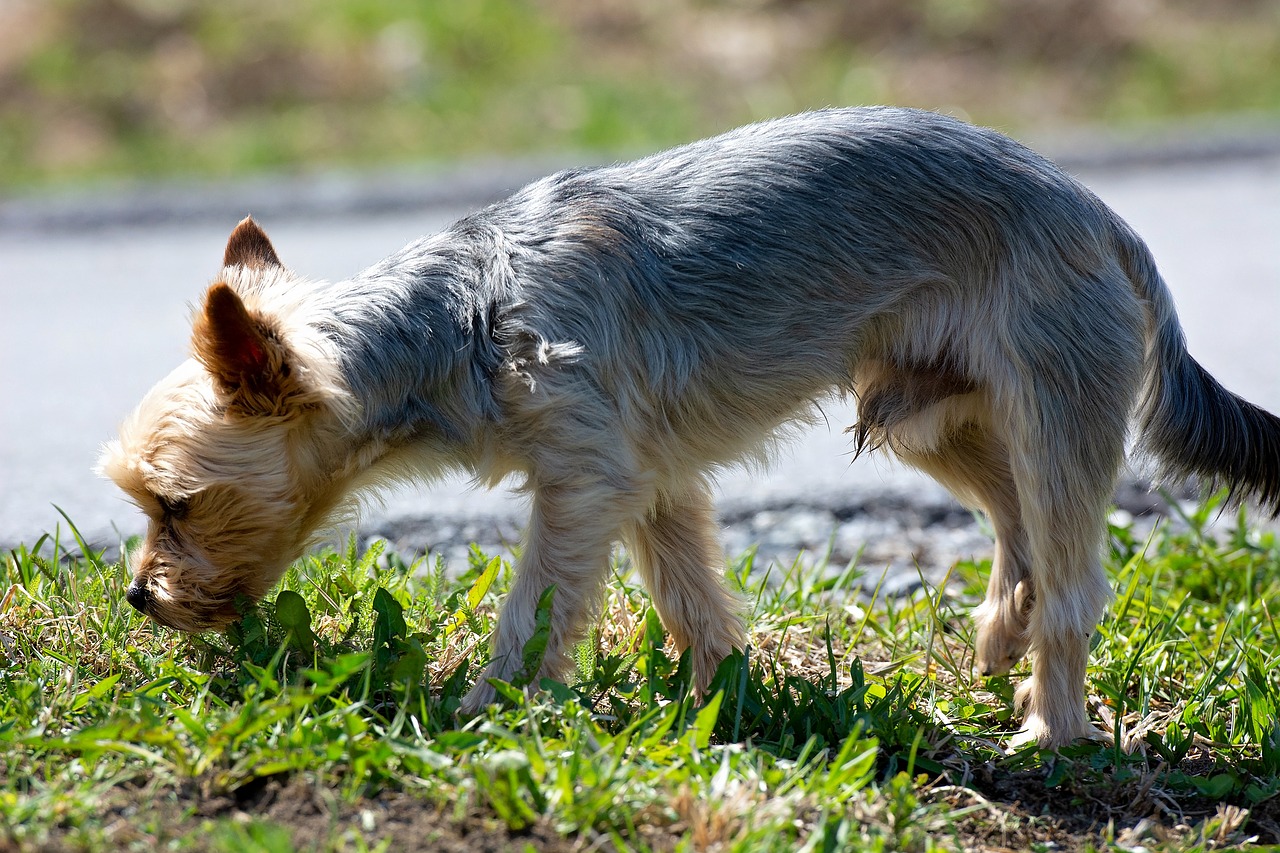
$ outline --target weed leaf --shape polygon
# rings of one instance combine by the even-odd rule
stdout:
[[[481,574],[467,591],[465,605],[461,606],[454,612],[446,623],[444,629],[444,634],[447,638],[468,621],[469,614],[475,612],[492,586],[499,572],[502,563],[501,558],[495,557],[489,560]]]
[[[524,645],[522,651],[522,663],[521,668],[510,681],[513,686],[520,688],[530,685],[541,668],[551,633],[552,609],[556,587],[554,583],[545,589],[540,596],[536,607],[534,632]]]

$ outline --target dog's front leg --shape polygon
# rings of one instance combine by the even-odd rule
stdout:
[[[747,644],[742,615],[744,604],[725,586],[724,563],[714,509],[706,485],[699,483],[682,492],[662,494],[644,519],[628,528],[626,537],[634,562],[663,624],[681,652],[691,648],[695,691],[700,695],[705,694],[720,663],[735,649],[744,651]]]
[[[570,667],[569,652],[583,636],[587,622],[597,610],[608,569],[609,553],[625,515],[632,510],[634,496],[601,483],[535,487],[525,545],[515,567],[515,577],[491,643],[492,659],[460,706],[462,714],[474,714],[493,702],[496,693],[488,680],[494,678],[509,681],[521,670],[523,647],[534,634],[538,599],[548,587],[555,585],[550,634],[540,669],[531,682],[536,685],[543,676],[561,680]]]

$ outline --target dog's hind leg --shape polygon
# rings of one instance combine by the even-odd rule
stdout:
[[[1027,621],[1033,593],[1029,566],[1031,556],[1007,447],[996,432],[990,392],[944,364],[906,367],[873,361],[861,365],[855,379],[859,394],[859,425],[853,428],[860,446],[886,446],[905,462],[931,475],[967,506],[984,511],[991,519],[996,535],[996,550],[984,603],[974,612],[978,628],[976,654],[978,669],[985,675],[1005,673],[1028,651]]]
[[[974,611],[977,633],[975,653],[978,671],[987,676],[1005,673],[1024,656],[1028,647],[1028,618],[1033,599],[1032,579],[1030,572],[1030,548],[1022,521],[1018,494],[1004,443],[988,429],[977,424],[969,424],[948,434],[935,449],[927,452],[915,452],[899,446],[894,447],[899,458],[930,475],[947,488],[966,506],[986,512],[995,531],[995,552],[984,602]]]
[[[720,662],[734,650],[746,648],[740,602],[726,586],[723,575],[724,563],[714,509],[705,485],[698,484],[679,494],[662,493],[646,517],[628,528],[625,535],[637,569],[663,623],[680,650],[691,649],[695,691],[704,694]]]
[[[1018,404],[1006,407],[1010,459],[1031,554],[1030,565],[1035,594],[1027,626],[1033,660],[1032,675],[1016,692],[1017,704],[1024,709],[1024,726],[1014,743],[1033,741],[1046,748],[1056,748],[1083,737],[1098,737],[1085,712],[1086,667],[1091,637],[1112,594],[1101,560],[1106,511],[1124,452],[1125,421],[1132,399],[1126,378],[1099,376],[1086,395],[1059,386],[1070,378],[1045,369],[1023,387]]]

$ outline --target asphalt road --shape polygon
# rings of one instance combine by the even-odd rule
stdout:
[[[92,471],[100,446],[146,389],[185,356],[190,305],[215,273],[225,239],[236,218],[75,230],[23,225],[20,211],[0,235],[0,546],[8,547],[65,526],[54,505],[65,511],[91,541],[105,544],[141,528],[141,516]],[[1193,354],[1231,389],[1278,412],[1280,404],[1280,155],[1080,173],[1082,178],[1146,237],[1176,298]],[[731,471],[720,480],[721,503],[728,511],[884,495],[910,502],[943,500],[936,485],[887,462],[867,459],[849,465],[843,428],[854,419],[848,407],[828,407],[824,424],[800,432],[770,472]],[[296,214],[264,222],[286,264],[314,278],[346,277],[420,235],[438,229],[462,210],[455,202],[415,212],[409,202],[390,214],[361,213],[310,220]],[[473,491],[457,479],[425,489],[396,492],[367,516],[375,524],[428,516],[510,516],[520,510],[509,493]]]

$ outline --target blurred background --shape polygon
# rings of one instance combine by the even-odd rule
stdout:
[[[322,0],[0,0],[0,550],[76,524],[90,542],[106,546],[141,529],[142,517],[91,470],[102,446],[146,389],[187,355],[190,309],[214,274],[230,227],[247,212],[261,218],[286,263],[310,278],[341,279],[552,167],[631,157],[761,118],[827,105],[894,103],[936,109],[1004,130],[1052,154],[1123,214],[1149,241],[1175,294],[1193,353],[1233,390],[1280,411],[1279,340],[1280,292],[1280,0]],[[720,480],[719,499],[731,553],[758,542],[780,554],[842,543],[832,565],[860,556],[871,565],[945,570],[957,556],[989,553],[989,538],[937,486],[904,468],[866,458],[850,466],[843,428],[857,416],[846,404],[823,408],[827,418],[792,444],[772,472],[732,471]],[[511,493],[473,491],[457,476],[431,489],[396,492],[362,526],[405,547],[465,554],[471,540],[493,549],[515,538],[522,512]]]
[[[12,191],[105,178],[234,175],[554,152],[635,153],[718,131],[750,120],[829,104],[894,103],[938,109],[1017,133],[1046,136],[1061,128],[1139,126],[1162,120],[1280,113],[1280,0],[589,0],[21,0],[0,0],[0,190]]]

